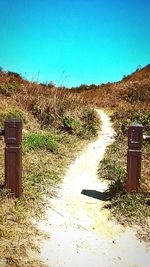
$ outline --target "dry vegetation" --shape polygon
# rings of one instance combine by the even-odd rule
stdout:
[[[108,148],[105,158],[100,164],[99,171],[99,177],[110,181],[110,191],[113,196],[109,204],[106,204],[106,207],[110,208],[114,217],[123,224],[138,226],[138,231],[139,237],[149,242],[150,240],[149,224],[150,212],[150,143],[143,141],[142,154],[142,162],[141,183],[139,192],[127,193],[124,189],[124,185],[126,181],[127,148],[127,132],[128,126],[131,122],[142,123],[144,127],[144,134],[150,134],[150,64],[148,66],[123,79],[121,82],[113,85],[114,90],[116,90],[115,95],[115,102],[111,102],[109,107],[108,102],[105,103],[107,107],[111,108],[111,117],[117,134],[115,143]]]
[[[150,134],[150,65],[148,65],[144,68],[138,70],[132,74],[125,77],[120,82],[109,84],[103,84],[99,86],[91,85],[90,86],[82,85],[78,88],[73,88],[74,92],[84,98],[87,104],[90,104],[97,107],[104,108],[110,112],[110,115],[114,124],[115,129],[117,133],[118,139],[126,142],[127,130],[127,126],[132,122],[142,123],[144,127],[144,134]],[[143,166],[150,164],[149,151],[149,143],[143,143],[143,151],[144,149],[143,158]],[[150,169],[143,167],[142,176],[146,177],[145,178],[145,182],[149,191],[150,187]],[[141,186],[144,186],[143,182]]]
[[[42,237],[42,233],[37,230],[32,218],[37,219],[44,215],[44,211],[47,203],[47,197],[52,197],[57,194],[57,189],[62,178],[69,163],[88,141],[96,135],[100,124],[96,113],[86,105],[84,105],[83,99],[72,94],[63,88],[57,89],[51,86],[40,85],[23,80],[18,74],[10,72],[8,73],[0,72],[0,128],[2,128],[5,118],[20,117],[23,121],[23,198],[19,199],[7,199],[7,190],[0,190],[0,266],[25,267],[43,266],[45,265],[35,258],[34,252],[38,251],[37,241]],[[3,138],[0,139],[0,184],[4,184],[4,154],[3,149],[4,145]]]
[[[82,85],[78,88],[73,88],[73,91],[85,99],[86,103],[94,106],[105,108],[109,113],[113,122],[114,127],[117,134],[115,143],[108,148],[105,158],[100,164],[99,169],[99,175],[100,179],[106,179],[110,181],[110,195],[114,195],[113,196],[109,204],[107,202],[106,207],[110,208],[114,217],[123,224],[132,225],[138,225],[139,229],[139,237],[148,241],[150,241],[149,221],[150,215],[150,143],[143,141],[142,154],[142,171],[141,175],[140,188],[139,192],[133,192],[129,195],[124,189],[124,185],[126,181],[127,148],[127,134],[128,126],[131,122],[142,123],[144,127],[144,134],[150,134],[150,65],[148,65],[142,69],[139,69],[130,75],[123,77],[122,81],[111,84],[103,84],[99,86],[91,85],[90,86]]]
[[[109,113],[113,122],[113,124],[117,134],[116,140],[114,144],[108,148],[105,158],[100,164],[99,171],[99,177],[110,181],[110,192],[114,194],[114,195],[107,207],[111,209],[113,215],[117,220],[124,224],[133,224],[140,225],[140,236],[146,240],[150,240],[148,220],[146,219],[150,217],[150,207],[149,209],[150,201],[150,143],[143,141],[142,154],[142,163],[141,184],[139,192],[134,192],[128,195],[123,186],[125,183],[126,178],[127,146],[127,134],[128,126],[131,122],[142,123],[144,127],[144,134],[150,134],[150,65],[148,65],[142,69],[139,69],[127,77],[123,77],[122,81],[111,84],[109,83],[98,86],[92,85],[89,86],[83,85],[78,88],[73,88],[74,93],[75,92],[85,99],[87,104],[90,103],[94,106],[105,108]]]
[[[33,249],[37,249],[36,242],[40,235],[30,220],[31,217],[43,216],[44,208],[46,204],[46,196],[52,196],[56,194],[58,185],[68,163],[74,156],[90,138],[96,136],[99,125],[97,117],[95,113],[90,107],[94,107],[105,108],[109,113],[112,119],[117,135],[116,142],[108,149],[105,160],[100,164],[99,173],[99,177],[110,180],[110,190],[116,193],[108,206],[116,217],[123,223],[135,223],[146,226],[145,220],[149,215],[150,166],[150,143],[143,144],[143,156],[142,167],[141,190],[138,194],[134,193],[129,195],[125,193],[122,186],[125,180],[126,172],[127,132],[127,125],[134,121],[142,123],[145,127],[145,133],[149,133],[150,125],[150,64],[144,68],[124,78],[119,82],[111,84],[110,83],[97,86],[93,85],[89,86],[83,85],[78,88],[73,88],[70,91],[65,88],[56,88],[51,84],[47,85],[32,83],[21,78],[18,74],[10,72],[0,72],[0,127],[2,127],[5,118],[18,117],[22,119],[24,123],[23,138],[23,176],[24,198],[17,200],[8,200],[6,191],[1,189],[0,206],[0,215],[1,219],[0,234],[1,238],[0,249],[0,259],[7,261],[7,266],[16,266],[20,267],[29,266],[43,266],[41,262],[36,262],[28,256]],[[3,143],[1,140],[0,147],[0,176],[1,184],[3,181]],[[31,238],[34,232],[35,240]],[[142,233],[145,237],[146,230]]]

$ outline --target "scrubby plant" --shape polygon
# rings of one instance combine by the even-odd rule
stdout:
[[[143,84],[142,88],[140,84],[141,83],[135,82],[137,83],[133,83],[130,85],[128,87],[125,91],[121,92],[122,98],[131,103],[137,102],[137,101],[141,102],[150,101],[150,88],[149,84]]]
[[[16,78],[22,79],[21,75],[16,72],[9,71],[7,72],[8,76],[14,76]]]
[[[26,117],[25,112],[24,112],[21,110],[17,108],[14,109],[10,111],[6,114],[6,118],[10,119],[14,118],[18,118],[22,120],[24,123],[26,121]]]
[[[14,94],[15,90],[16,90],[16,86],[14,84],[10,83],[4,83],[0,84],[0,93],[6,96],[12,96],[10,95]]]
[[[128,127],[131,123],[139,123],[143,125],[145,131],[149,131],[150,127],[150,112],[147,110],[146,109],[141,112],[138,108],[134,107],[122,106],[119,108],[117,108],[115,112],[111,115],[113,122],[114,120],[114,125],[118,133],[119,134],[123,135],[127,135]]]
[[[81,132],[80,130],[79,136],[83,137],[84,138],[89,138],[97,135],[97,134],[100,129],[100,120],[95,110],[93,109],[85,109],[81,115],[82,127]]]
[[[10,119],[17,118],[21,119],[25,124],[26,122],[26,117],[25,112],[19,109],[19,108],[16,108],[12,109],[9,110],[8,108],[8,111],[0,111],[0,127],[3,127],[5,119]]]
[[[122,164],[117,163],[116,160],[114,160],[108,157],[109,158],[104,158],[100,164],[99,171],[100,177],[109,181],[110,183],[110,190],[114,192],[118,192],[119,190],[123,189],[124,183],[125,185],[126,177],[126,170],[125,168],[120,165]]]
[[[69,132],[71,134],[76,133],[74,134],[78,134],[80,130],[81,126],[81,120],[80,122],[78,118],[78,120],[74,118],[73,118],[70,116],[64,116],[64,118],[62,120],[62,127],[61,125],[62,130]]]
[[[132,117],[134,122],[139,123],[140,123],[144,126],[144,130],[147,131],[149,131],[150,129],[150,111],[146,112],[135,111],[134,113],[133,111],[133,117]]]

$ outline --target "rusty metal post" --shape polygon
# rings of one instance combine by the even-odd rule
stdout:
[[[134,190],[137,190],[140,186],[141,168],[141,151],[143,135],[143,125],[139,124],[132,124],[129,126],[128,133],[128,146],[127,165],[127,182],[125,187],[128,192],[130,192]]]
[[[6,145],[5,150],[5,187],[10,190],[10,195],[17,197],[20,197],[22,192],[22,141],[22,121],[19,119],[6,119],[5,122],[5,141]]]

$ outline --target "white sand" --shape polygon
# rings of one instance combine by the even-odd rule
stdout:
[[[107,146],[113,142],[115,134],[111,126],[110,119],[103,111],[97,110],[98,113],[103,123],[102,129],[97,140],[89,145],[70,167],[64,179],[61,187],[58,193],[58,198],[50,199],[50,207],[46,210],[47,220],[40,221],[39,228],[47,232],[51,238],[42,242],[41,247],[41,257],[50,267],[80,267],[84,266],[89,267],[150,267],[150,255],[144,243],[140,243],[135,236],[134,230],[130,228],[125,228],[119,224],[117,224],[109,219],[109,211],[102,209],[104,201],[81,194],[82,190],[95,190],[99,192],[104,192],[107,188],[107,184],[97,179],[97,173],[99,162],[103,157]],[[87,191],[89,194],[95,191]]]

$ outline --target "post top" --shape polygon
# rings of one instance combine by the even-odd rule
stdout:
[[[129,127],[135,127],[144,128],[144,126],[142,124],[138,123],[131,123],[131,124],[127,126]]]
[[[8,148],[8,146],[17,145],[21,144],[22,138],[22,120],[18,118],[15,118],[11,119],[6,119],[5,122],[5,142],[7,146]]]
[[[7,118],[6,117],[5,122],[21,122],[22,124],[22,119],[18,118]]]

